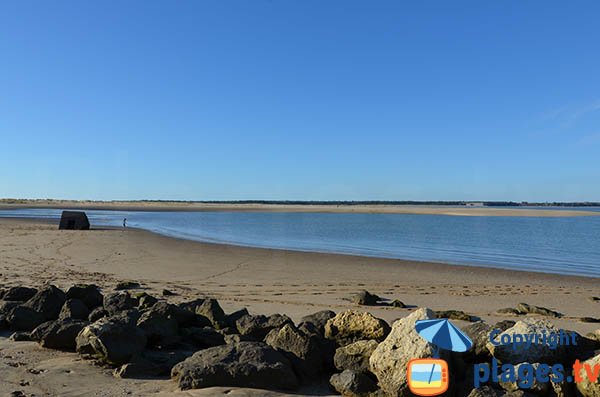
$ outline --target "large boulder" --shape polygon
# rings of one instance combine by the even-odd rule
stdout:
[[[339,370],[343,371],[346,370],[352,370],[358,372],[369,371],[369,360],[372,354],[378,345],[378,342],[374,340],[361,340],[345,346],[338,348],[335,353],[334,360],[335,367]]]
[[[109,316],[109,313],[102,307],[98,307],[93,310],[90,313],[88,317],[88,321],[92,323],[95,322],[100,319]]]
[[[345,370],[341,373],[332,375],[330,379],[330,383],[333,388],[344,397],[367,397],[372,396],[375,391],[377,391],[377,384],[367,375],[365,373],[351,370]]]
[[[22,306],[31,308],[44,316],[46,320],[52,320],[57,319],[62,308],[66,300],[66,294],[61,290],[53,285],[49,285],[40,290]]]
[[[203,300],[202,304],[198,305],[195,310],[196,314],[203,316],[209,319],[214,327],[218,329],[223,328],[227,326],[227,318],[223,310],[216,299],[208,298]]]
[[[435,318],[435,313],[427,308],[420,308],[406,317],[396,321],[392,326],[392,330],[384,341],[379,344],[372,354],[369,361],[371,372],[377,376],[381,388],[390,396],[410,396],[407,381],[407,367],[410,360],[417,358],[428,358],[434,355],[434,346],[430,344],[415,331],[415,323],[419,320],[430,320]],[[447,358],[447,353],[442,350],[442,359]]]
[[[70,287],[66,294],[68,299],[78,299],[82,301],[87,307],[91,311],[98,307],[103,306],[103,296],[100,292],[98,286],[91,284],[80,284]]]
[[[70,319],[87,320],[89,316],[90,312],[89,308],[84,303],[84,302],[78,299],[68,299],[63,306],[59,315],[59,319]]]
[[[279,329],[274,329],[266,336],[265,341],[267,344],[281,352],[289,359],[297,373],[303,379],[309,379],[316,378],[319,374],[322,368],[323,361],[321,347],[316,336],[306,334],[301,331],[291,324],[287,324]]]
[[[466,355],[470,362],[478,362],[487,361],[491,354],[487,348],[487,344],[489,340],[489,334],[494,328],[490,325],[481,321],[479,321],[468,325],[462,329],[473,342],[473,347]]]
[[[506,363],[517,364],[526,362],[531,363],[541,363],[563,362],[567,361],[567,352],[564,345],[558,347],[554,349],[547,344],[541,343],[531,343],[529,347],[524,343],[514,346],[512,343],[508,344],[499,344],[503,338],[512,340],[515,335],[540,335],[560,332],[553,324],[543,319],[537,318],[528,318],[521,321],[516,322],[514,326],[497,335],[493,340],[499,345],[495,345],[489,340],[486,345],[491,354],[502,363]]]
[[[375,317],[369,313],[352,310],[348,310],[344,312],[338,313],[335,317],[328,320],[325,326],[325,337],[336,341],[339,346],[343,346],[361,340],[372,340],[381,341],[385,339],[390,330],[389,325],[383,320]]]
[[[595,382],[591,381],[584,366],[582,365],[580,369],[578,374],[573,374],[577,377],[575,378],[579,377],[581,381],[576,384],[577,389],[580,394],[584,397],[600,397],[600,372],[597,372],[598,376]],[[595,369],[600,368],[600,353],[594,357],[580,364],[588,365],[587,366],[593,374]]]
[[[318,331],[322,335],[324,335],[325,326],[328,320],[335,317],[336,313],[330,310],[324,310],[317,312],[307,316],[302,317],[300,321],[300,325],[308,323],[312,324]]]
[[[79,333],[76,339],[76,348],[77,352],[85,356],[90,356],[98,359],[108,364],[117,365],[121,365],[127,363],[135,356],[143,351],[146,345],[147,340],[144,331],[135,325],[135,316],[125,313],[118,316],[103,318],[94,323],[87,326]]]
[[[103,306],[105,310],[110,314],[108,315],[113,315],[121,311],[133,309],[137,306],[137,301],[126,291],[122,291],[120,292],[112,293],[104,296],[103,301]]]
[[[225,344],[225,337],[220,333],[211,327],[188,327],[180,329],[181,342],[191,345],[197,350],[204,349]]]
[[[259,388],[264,389],[295,389],[298,385],[297,378],[288,359],[276,350],[261,342],[241,342],[237,344],[231,344],[214,347],[200,351],[174,367],[171,373],[172,377],[181,389],[185,390],[218,386]]]
[[[37,341],[41,346],[46,348],[71,351],[75,351],[76,345],[76,338],[79,333],[88,323],[85,321],[66,319],[68,320],[56,320],[44,323],[40,325],[31,332],[31,339]]]
[[[113,373],[115,377],[122,378],[148,379],[165,376],[169,376],[174,365],[178,364],[190,356],[191,352],[177,350],[175,351],[163,351],[156,350],[152,351],[145,351],[131,359],[131,362],[125,364],[117,368]]]
[[[21,331],[30,331],[46,321],[46,317],[41,313],[29,307],[21,306],[15,306],[9,313],[6,317],[6,321],[10,329]]]
[[[167,311],[153,308],[143,313],[137,322],[137,326],[141,328],[146,334],[149,346],[162,347],[168,346],[173,344],[179,340],[179,327],[175,318]]]
[[[13,301],[0,301],[0,314],[4,314],[6,316],[16,307],[21,305],[25,302]]]
[[[32,298],[37,292],[36,288],[20,287],[12,287],[5,290],[2,299],[5,301],[11,301],[24,302]]]
[[[236,321],[236,327],[239,333],[245,340],[262,341],[271,330],[281,328],[287,324],[293,324],[292,320],[287,316],[279,314],[274,314],[268,317],[263,315],[245,315]]]

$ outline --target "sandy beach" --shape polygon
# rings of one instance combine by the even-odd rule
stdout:
[[[65,289],[76,283],[95,283],[110,292],[119,281],[129,280],[138,281],[146,292],[159,296],[165,288],[177,294],[167,298],[172,303],[203,296],[216,297],[227,313],[245,307],[252,313],[285,313],[297,322],[302,316],[324,309],[339,311],[357,307],[347,299],[362,288],[390,300],[399,299],[409,307],[403,309],[383,306],[359,308],[391,322],[407,315],[418,306],[437,310],[459,309],[491,323],[512,317],[496,315],[495,311],[522,302],[547,307],[564,314],[563,318],[551,320],[558,326],[585,334],[598,328],[598,324],[579,322],[580,317],[598,317],[600,303],[591,300],[591,296],[600,296],[599,279],[500,270],[483,268],[342,255],[297,252],[201,243],[169,238],[139,230],[99,229],[88,231],[58,231],[55,224],[0,218],[0,287],[22,285],[39,286],[49,282]],[[0,394],[21,390],[38,395],[126,395],[174,395],[175,384],[168,380],[143,381],[115,379],[109,371],[82,361],[77,355],[42,349],[34,342],[14,343],[0,337]],[[179,395],[218,395],[222,392],[215,389]]]
[[[236,211],[253,212],[298,212],[321,213],[375,213],[408,214],[446,215],[457,216],[507,216],[542,217],[600,216],[600,212],[596,212],[568,209],[535,209],[524,207],[482,207],[419,205],[400,205],[330,204],[326,205],[322,204],[277,204],[225,203],[180,202],[172,201],[89,201],[67,200],[5,200],[0,200],[0,209],[37,208],[55,208],[91,210],[156,211],[225,211],[232,212]]]

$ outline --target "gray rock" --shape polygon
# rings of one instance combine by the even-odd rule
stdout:
[[[176,343],[179,339],[179,327],[177,321],[167,312],[157,309],[152,308],[143,313],[137,322],[137,326],[145,332],[149,346],[160,347],[165,347]]]
[[[531,305],[524,303],[520,303],[516,306],[516,310],[521,314],[536,314],[544,316],[557,317],[562,317],[562,314],[558,312],[542,307]]]
[[[330,379],[330,384],[335,390],[343,396],[350,397],[370,397],[378,389],[376,383],[368,376],[364,373],[351,370],[345,370],[341,373],[332,375]]]
[[[11,301],[0,301],[0,314],[8,315],[14,308],[23,304],[25,302]]]
[[[378,342],[374,340],[361,340],[345,346],[338,348],[335,353],[334,360],[335,367],[339,370],[343,371],[346,370],[352,370],[358,372],[364,372],[369,370],[369,359],[373,352],[378,347]]]
[[[118,283],[115,287],[116,292],[117,291],[133,289],[137,289],[141,287],[140,283],[139,282],[131,281],[123,281]]]
[[[249,314],[248,310],[245,308],[238,310],[226,316],[226,321],[228,326],[231,327],[235,328],[237,320],[238,320],[242,317]]]
[[[463,311],[457,310],[445,310],[441,311],[436,311],[434,312],[437,318],[444,318],[453,320],[457,320],[471,322],[475,321],[474,318]]]
[[[208,298],[203,301],[201,305],[197,306],[195,312],[199,315],[203,316],[209,319],[214,327],[218,329],[222,328],[227,326],[227,318],[223,310],[216,299]]]
[[[87,307],[91,311],[98,307],[103,306],[103,296],[100,292],[98,286],[91,284],[79,284],[74,286],[73,286],[67,291],[66,295],[68,299],[78,299],[82,301]]]
[[[11,329],[19,331],[30,331],[39,325],[46,321],[45,316],[41,313],[29,307],[22,306],[14,307],[6,317],[6,321]]]
[[[104,296],[103,303],[104,309],[110,314],[108,315],[113,315],[121,311],[133,309],[137,306],[137,301],[133,298],[130,295],[127,291],[120,292],[109,294]]]
[[[350,310],[339,313],[333,318],[327,321],[325,328],[325,337],[336,341],[339,346],[343,346],[361,340],[373,340],[380,341],[384,340],[390,331],[389,325],[383,320],[375,317],[369,313]]]
[[[398,308],[406,308],[406,305],[401,301],[397,299],[394,299],[390,304],[390,306]]]
[[[37,292],[37,289],[33,288],[23,287],[11,287],[5,291],[2,297],[3,301],[10,301],[25,302],[32,298]]]
[[[321,335],[325,335],[324,334],[325,325],[329,319],[335,317],[336,313],[330,310],[323,310],[301,318],[301,325],[304,323],[309,323],[313,324]]]
[[[489,334],[494,328],[486,323],[480,321],[468,325],[462,329],[473,342],[473,346],[469,353],[473,355],[476,360],[480,361],[486,361],[490,357],[490,353],[487,348],[487,344],[489,340]]]
[[[96,322],[85,327],[78,335],[76,339],[76,348],[77,352],[85,356],[90,356],[112,365],[122,365],[128,362],[134,357],[140,354],[144,349],[147,343],[145,332],[134,324],[128,316],[118,316],[100,319]]]
[[[225,336],[215,330],[211,327],[190,327],[186,328],[181,328],[181,334],[182,342],[187,343],[193,346],[197,349],[204,349],[225,344]]]
[[[196,314],[194,307],[173,305],[166,302],[157,302],[152,308],[152,310],[160,312],[167,316],[174,318],[177,322],[180,328],[183,327],[196,327],[213,326],[209,319],[201,315]]]
[[[296,372],[301,378],[305,380],[317,378],[322,368],[323,361],[321,349],[316,336],[308,335],[299,330],[291,324],[286,324],[281,328],[272,330],[265,338],[265,342],[272,347],[281,352],[290,360]]]
[[[505,394],[501,391],[493,388],[489,386],[482,386],[481,388],[477,388],[472,390],[469,394],[468,397],[501,397]]]
[[[88,307],[84,303],[84,302],[78,299],[70,299],[65,302],[59,314],[59,319],[68,319],[87,320],[90,314]]]
[[[145,292],[142,293],[137,295],[136,297],[138,301],[138,307],[140,310],[144,310],[152,308],[158,301],[159,300],[151,295],[150,295]]]
[[[287,316],[278,314],[275,314],[268,317],[261,315],[254,316],[250,315],[243,316],[237,320],[236,324],[239,334],[243,336],[245,340],[262,341],[271,330],[281,328],[287,324],[293,324],[292,320]]]
[[[261,342],[241,342],[236,345],[226,345],[214,347],[200,351],[174,367],[171,374],[173,379],[177,382],[180,389],[185,390],[218,386],[259,388],[269,390],[276,389],[296,389],[299,383],[288,359],[274,349]]]
[[[102,307],[97,307],[90,313],[88,317],[88,321],[93,323],[100,319],[108,316],[109,315],[107,311]]]
[[[370,357],[370,368],[372,373],[376,375],[380,386],[387,394],[395,396],[406,396],[410,395],[407,382],[407,369],[409,361],[416,358],[428,358],[433,356],[435,348],[419,335],[415,329],[416,320],[428,320],[436,318],[434,312],[426,308],[420,308],[406,317],[396,321],[392,326],[392,330],[384,341],[380,343]],[[440,350],[441,359],[447,359],[447,351]]]
[[[145,351],[131,360],[131,362],[123,365],[115,370],[113,373],[115,377],[121,378],[148,379],[165,376],[169,376],[173,367],[177,364],[183,361],[192,354],[184,351]]]
[[[365,290],[363,290],[353,295],[351,299],[352,303],[359,305],[367,305],[371,306],[379,304],[378,303],[381,299],[379,296],[372,294]]]
[[[88,324],[87,321],[75,320],[68,319],[66,320],[56,320],[44,323],[40,325],[31,332],[31,338],[39,343],[43,347],[51,349],[65,350],[70,351],[75,351],[76,345],[75,341],[80,331]]]
[[[540,382],[536,380],[535,373],[540,364],[538,363],[531,364],[527,363],[523,363],[515,366],[515,370],[516,378],[514,382],[499,382],[499,386],[510,393],[520,389],[519,384],[520,382],[526,384],[527,386],[525,391],[542,395],[548,395],[551,388],[549,382]],[[534,372],[530,373],[524,371],[527,369]],[[528,382],[532,382],[529,385]]]
[[[9,340],[16,342],[27,342],[32,341],[31,334],[28,332],[17,331],[12,334],[9,338]]]
[[[66,295],[63,291],[52,285],[43,288],[36,293],[33,297],[23,304],[24,307],[30,308],[43,315],[47,321],[57,319],[60,312],[66,300]]]

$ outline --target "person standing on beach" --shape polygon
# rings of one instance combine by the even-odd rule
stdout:
[[[127,224],[127,220],[125,217],[123,220],[123,228],[126,228],[127,227],[126,222]]]

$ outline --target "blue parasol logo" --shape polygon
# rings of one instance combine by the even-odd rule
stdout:
[[[466,352],[472,347],[473,343],[469,337],[447,319],[436,319],[432,320],[420,320],[416,321],[415,328],[418,334],[423,338],[438,348],[439,348],[456,352]]]

